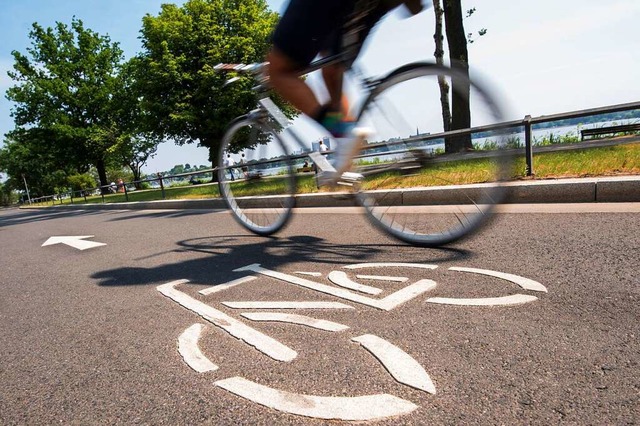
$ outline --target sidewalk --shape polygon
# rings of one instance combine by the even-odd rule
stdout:
[[[622,176],[620,177],[604,177],[522,181],[512,182],[507,185],[509,193],[507,203],[573,203],[614,202],[640,202],[640,176]],[[226,209],[223,199],[218,198],[182,200],[160,200],[156,201],[95,204],[80,204],[39,207],[22,206],[22,208],[37,208],[119,210],[128,209],[134,210],[151,209]],[[471,190],[480,190],[483,184],[462,187],[454,186],[435,187],[415,189],[414,188],[394,190],[398,203],[404,205],[421,204],[420,199],[429,200],[429,204],[463,204],[467,199],[464,194]],[[355,200],[347,193],[320,193],[316,194],[301,194],[297,196],[296,207],[339,207],[355,205]]]

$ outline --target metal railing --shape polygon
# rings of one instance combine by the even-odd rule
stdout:
[[[157,173],[154,177],[128,182],[116,183],[78,190],[61,192],[57,194],[35,198],[31,198],[31,204],[51,203],[54,206],[58,200],[58,204],[64,204],[64,200],[68,198],[71,204],[74,204],[74,199],[82,199],[87,203],[87,198],[99,195],[102,199],[102,203],[106,203],[106,197],[108,197],[120,194],[124,195],[126,203],[130,201],[129,196],[130,191],[129,187],[145,183],[157,182],[161,193],[161,199],[166,199],[166,189],[171,187],[171,185],[166,185],[165,181],[178,179],[191,176],[202,176],[211,175],[210,181],[212,181],[217,168],[213,168],[173,175],[166,176],[161,173]],[[158,190],[158,188],[142,189],[148,191]],[[198,181],[197,184],[203,184],[207,182]]]
[[[534,152],[534,145],[532,133],[534,125],[569,119],[595,116],[596,115],[640,109],[640,101],[568,112],[537,117],[526,116],[520,120],[516,120],[485,126],[479,126],[474,128],[443,133],[415,136],[397,141],[368,145],[367,148],[374,149],[378,146],[394,146],[438,140],[453,136],[475,134],[510,129],[524,129],[524,152],[526,163],[526,173],[528,177],[534,174],[533,156]],[[129,191],[128,186],[149,182],[158,182],[162,199],[166,199],[166,191],[164,181],[191,176],[212,174],[212,179],[218,168],[209,169],[167,176],[158,173],[155,177],[115,185],[115,190],[121,189],[120,193],[124,193],[125,199],[129,203]],[[105,195],[109,197],[113,184],[85,189],[78,191],[72,191],[31,199],[32,203],[50,202],[54,205],[57,199],[63,205],[63,198],[70,197],[72,203],[75,198],[81,198],[87,203],[87,194],[93,194],[98,190],[102,198],[102,202],[105,203]],[[579,149],[585,146],[585,142],[571,143],[572,149]],[[295,160],[306,157],[307,153],[289,157]],[[386,155],[385,151],[371,155]],[[277,162],[282,159],[270,159],[269,161]]]
[[[379,143],[379,146],[387,146],[401,145],[414,142],[426,142],[451,137],[495,131],[519,128],[523,128],[525,140],[524,147],[526,163],[526,172],[527,176],[533,175],[533,148],[534,146],[532,133],[534,125],[545,123],[569,119],[595,116],[596,115],[640,109],[640,101],[603,107],[574,111],[563,113],[537,117],[526,116],[520,120],[516,120],[490,125],[474,127],[470,129],[466,129],[427,135],[421,135],[415,136],[392,143],[387,142]],[[375,148],[375,145],[369,145],[368,148]],[[579,149],[579,142],[577,142],[575,147]]]

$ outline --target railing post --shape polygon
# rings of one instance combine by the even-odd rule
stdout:
[[[533,176],[533,160],[532,137],[531,115],[526,115],[524,119],[525,141],[525,148],[526,170],[526,176]]]
[[[129,200],[128,194],[127,187],[125,183],[123,183],[124,191],[125,195],[125,199],[127,203]]]
[[[162,199],[165,199],[165,192],[163,182],[162,175],[163,174],[159,173],[157,174],[161,189]]]

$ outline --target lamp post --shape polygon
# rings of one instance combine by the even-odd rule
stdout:
[[[28,187],[25,175],[23,172],[22,175],[25,187],[27,193],[28,199],[29,204],[31,204],[31,201]]]

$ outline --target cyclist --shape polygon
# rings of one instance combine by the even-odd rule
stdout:
[[[339,174],[347,170],[347,159],[351,159],[362,140],[353,134],[354,122],[348,115],[348,105],[343,99],[342,94],[343,74],[350,63],[338,63],[326,66],[322,70],[322,75],[331,100],[322,106],[312,91],[299,75],[317,55],[333,55],[342,52],[344,31],[352,29],[352,33],[356,38],[353,59],[358,55],[359,49],[373,26],[388,12],[401,4],[413,15],[422,10],[421,0],[291,0],[273,34],[273,46],[268,56],[270,81],[273,88],[285,99],[302,112],[322,125],[336,138],[348,138],[338,143],[336,167]],[[355,11],[363,16],[353,17]]]

